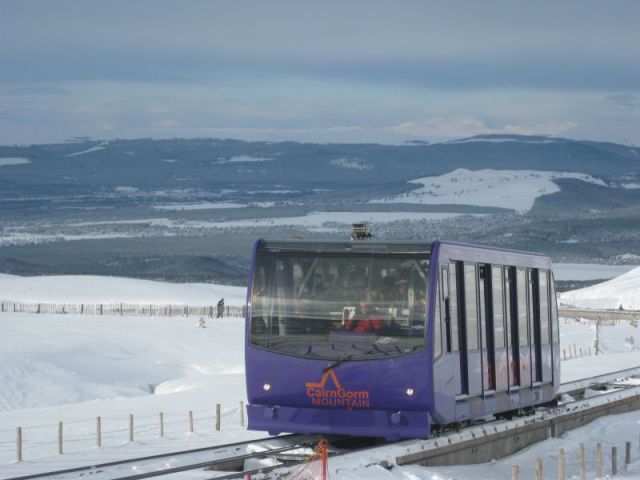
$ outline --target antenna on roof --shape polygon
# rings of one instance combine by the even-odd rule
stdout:
[[[351,235],[351,240],[365,240],[369,239],[374,236],[369,232],[366,224],[357,223],[352,225],[353,229]]]

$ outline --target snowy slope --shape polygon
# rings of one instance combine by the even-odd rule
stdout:
[[[197,283],[189,284],[173,284],[146,280],[112,277],[90,276],[58,276],[28,277],[0,274],[0,299],[27,302],[80,303],[122,303],[211,305],[216,303],[220,298],[224,298],[227,305],[242,305],[246,300],[246,288],[240,287]]]
[[[374,201],[373,203],[409,203],[432,204],[463,204],[514,209],[518,211],[527,211],[531,209],[536,198],[560,191],[560,188],[551,180],[563,178],[570,178],[605,186],[604,182],[589,175],[581,173],[514,170],[494,170],[488,169],[473,171],[465,169],[457,169],[444,175],[416,179],[411,181],[422,186],[406,194]]]
[[[566,292],[559,295],[559,301],[563,304],[586,308],[618,308],[621,306],[625,309],[629,310],[640,309],[640,266],[620,276],[608,281],[582,289]]]
[[[182,318],[98,317],[63,315],[0,313],[0,478],[71,466],[262,437],[266,433],[248,431],[239,424],[239,400],[246,402],[244,380],[244,322],[239,318],[209,320],[206,328],[198,328],[194,320]],[[333,479],[481,479],[508,478],[511,464],[521,464],[524,478],[532,478],[533,458],[545,458],[545,473],[555,469],[554,451],[563,446],[569,454],[570,473],[576,475],[575,453],[579,442],[586,442],[591,450],[595,441],[601,441],[608,448],[627,439],[637,441],[638,413],[603,419],[582,429],[537,445],[506,459],[482,465],[442,467],[395,467],[392,471],[369,465],[375,459],[365,456],[329,462]],[[217,298],[227,288],[215,285],[176,285],[125,279],[90,277],[27,278],[1,275],[0,290],[29,299],[76,302],[89,298],[115,298],[116,294],[127,295],[125,301],[136,302],[187,298],[195,302],[199,298]],[[600,341],[608,354],[596,357],[571,359],[562,362],[562,382],[640,364],[640,353],[624,339],[636,332],[611,327],[600,331]],[[563,349],[575,344],[585,350],[593,344],[594,330],[592,324],[562,320],[561,341]],[[14,463],[16,426],[24,427],[26,462]],[[66,455],[57,455],[56,430],[58,421],[65,421]],[[624,296],[623,288],[636,289],[637,282],[621,282],[626,276],[640,278],[639,268],[615,280],[619,295]],[[95,416],[103,417],[104,444],[102,448],[95,448]],[[217,402],[223,405],[223,429],[219,432],[214,431],[212,413]],[[136,417],[136,441],[127,443],[127,420],[129,413]],[[161,410],[168,421],[166,438],[158,437],[157,418]],[[190,409],[195,412],[196,434],[187,434],[187,413]],[[640,478],[640,464],[636,464],[627,478]],[[587,470],[593,471],[592,456]],[[186,475],[174,478],[198,478]]]

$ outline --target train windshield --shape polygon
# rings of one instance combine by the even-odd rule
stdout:
[[[429,263],[428,259],[397,255],[292,254],[274,253],[257,257],[255,265],[251,301],[250,340],[252,345],[285,354],[310,358],[337,360],[358,360],[406,355],[424,349],[427,305],[427,284]]]

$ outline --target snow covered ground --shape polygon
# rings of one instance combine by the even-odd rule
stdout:
[[[586,288],[561,294],[559,299],[561,303],[578,307],[587,308],[618,308],[621,306],[627,310],[640,310],[640,290],[638,286],[640,282],[640,267],[632,270],[609,281]]]
[[[444,175],[420,178],[409,182],[423,185],[410,192],[394,197],[377,200],[371,203],[409,203],[432,204],[461,204],[508,208],[521,212],[527,211],[531,209],[536,198],[560,191],[560,187],[551,180],[565,178],[570,178],[605,186],[603,181],[583,173],[532,171],[520,170],[494,170],[488,169],[473,171],[465,169],[457,169]]]
[[[208,321],[207,328],[198,328],[195,319],[74,316],[0,313],[0,478],[71,466],[262,437],[264,432],[249,432],[240,424],[241,401],[246,403],[244,381],[243,321],[239,317]],[[558,447],[566,448],[569,477],[577,475],[577,445],[584,441],[591,452],[599,440],[607,453],[614,444],[622,451],[625,439],[634,441],[634,458],[638,458],[638,412],[603,419],[561,437],[538,444],[508,458],[482,465],[446,467],[397,467],[391,470],[369,465],[373,459],[363,455],[331,462],[332,479],[480,479],[509,478],[512,463],[521,465],[522,478],[533,478],[533,459],[545,459],[545,478],[555,478]],[[92,277],[22,278],[1,275],[0,290],[29,300],[96,301],[116,295],[128,295],[119,301],[162,302],[188,298],[190,303],[223,296],[243,302],[244,290],[211,285],[176,285],[134,280]],[[624,327],[599,327],[600,344],[605,355],[568,359],[562,362],[562,381],[567,381],[640,364],[638,328],[628,325]],[[595,326],[590,322],[561,321],[561,346],[587,352],[595,337]],[[609,296],[613,306],[623,296],[640,296],[640,268],[621,277],[617,297]],[[24,428],[24,462],[15,463],[15,439],[17,426]],[[57,455],[57,422],[64,421],[65,455]],[[102,418],[103,446],[97,449],[94,441],[97,416]],[[214,428],[215,404],[222,404],[222,427],[218,433]],[[128,441],[128,415],[134,415],[135,431],[134,442]],[[626,473],[627,478],[640,478],[640,461]],[[165,438],[159,437],[159,411],[165,414]],[[188,411],[194,413],[194,433],[188,433]],[[593,454],[586,465],[593,479]],[[200,478],[194,473],[175,478]]]

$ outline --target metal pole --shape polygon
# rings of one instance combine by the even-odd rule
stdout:
[[[191,411],[189,411],[189,429],[190,433],[193,433],[194,431],[193,416],[193,412]]]
[[[134,421],[133,416],[131,413],[129,416],[129,442],[133,442],[134,440],[134,433],[133,429]]]
[[[611,461],[612,465],[612,475],[616,475],[617,473],[617,447],[612,447]]]
[[[163,412],[161,412],[159,413],[160,431],[160,437],[163,438],[164,436],[164,417]]]
[[[584,443],[581,443],[579,447],[579,476],[580,480],[586,480],[585,458],[585,452]]]
[[[565,480],[566,461],[565,458],[565,451],[562,447],[559,452],[558,467],[558,479],[561,480]]]
[[[540,459],[536,459],[535,464],[535,476],[536,480],[543,480],[543,467],[542,460]]]
[[[243,401],[240,401],[240,422],[242,427],[246,426],[245,425],[244,408],[244,406]]]
[[[96,419],[96,433],[97,447],[100,448],[101,446],[101,418],[99,415]]]
[[[602,477],[602,444],[597,442],[596,447],[596,457],[595,461],[596,475],[597,479]]]
[[[221,406],[220,404],[216,404],[216,422],[215,427],[218,432],[220,430],[221,422]]]

